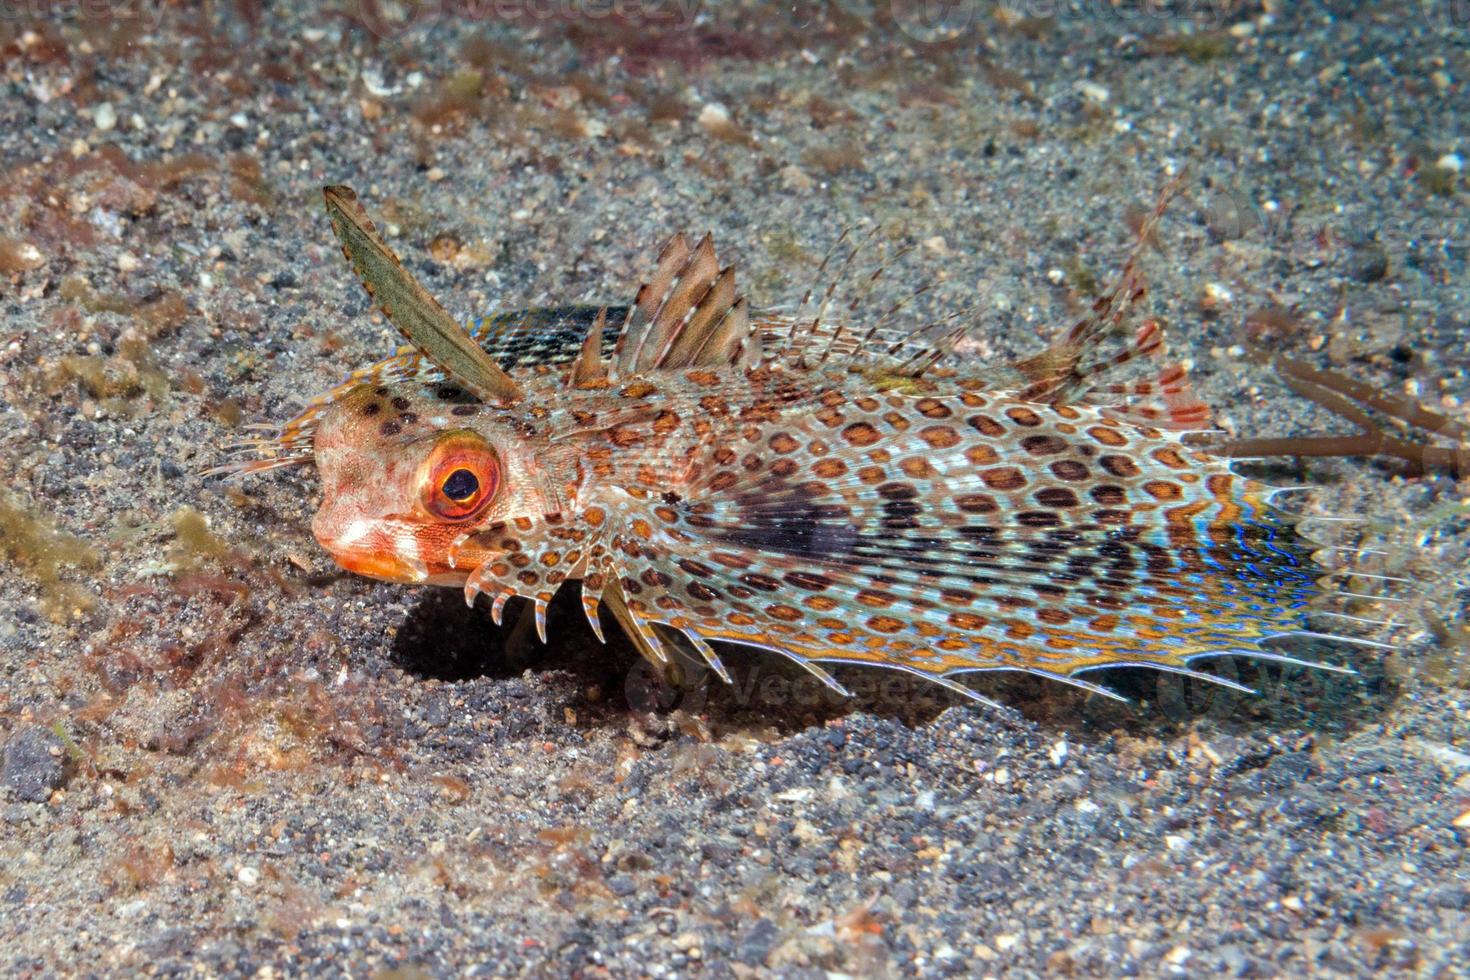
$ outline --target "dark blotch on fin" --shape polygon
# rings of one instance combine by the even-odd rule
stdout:
[[[796,499],[775,512],[763,513],[735,527],[720,527],[709,533],[712,539],[726,545],[767,553],[779,553],[844,566],[854,564],[854,548],[859,538],[859,531],[844,508]]]

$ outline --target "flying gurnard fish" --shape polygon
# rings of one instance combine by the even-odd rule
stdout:
[[[980,671],[1023,671],[1111,694],[1081,675],[1101,667],[1140,666],[1233,683],[1190,666],[1230,654],[1300,663],[1270,646],[1278,639],[1316,634],[1307,616],[1331,590],[1293,516],[1272,504],[1272,488],[1236,474],[1227,459],[1190,445],[1185,435],[1209,427],[1209,410],[1189,395],[1184,368],[1163,361],[1159,324],[1129,325],[1143,289],[1133,253],[1115,286],[1050,349],[1005,367],[978,364],[950,346],[892,328],[751,311],[707,237],[693,245],[681,234],[668,241],[632,305],[516,310],[461,327],[410,277],[346,187],[325,188],[326,208],[345,255],[384,314],[413,344],[316,399],[277,433],[243,445],[257,457],[219,467],[235,475],[314,461],[324,490],[312,533],[342,568],[385,581],[460,587],[470,603],[487,593],[497,623],[509,597],[529,599],[544,642],[546,605],[568,580],[578,580],[587,617],[600,638],[599,607],[605,604],[650,661],[668,664],[667,642],[685,641],[728,681],[712,643],[746,644],[783,653],[841,692],[823,664],[868,665],[905,671],[979,698],[961,679]],[[1109,383],[1103,375],[1143,357],[1158,368],[1146,382]],[[1139,235],[1140,248],[1162,212],[1167,193]]]

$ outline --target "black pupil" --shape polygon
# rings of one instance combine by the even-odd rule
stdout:
[[[453,501],[461,502],[472,497],[479,490],[479,483],[474,474],[465,469],[459,469],[452,472],[444,481],[442,488],[444,495]]]

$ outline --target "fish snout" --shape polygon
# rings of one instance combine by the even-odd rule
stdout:
[[[420,557],[416,539],[411,530],[395,522],[358,517],[341,520],[324,507],[315,516],[312,523],[313,535],[321,546],[330,553],[338,565],[347,571],[377,579],[400,583],[420,583],[427,579],[427,568]]]

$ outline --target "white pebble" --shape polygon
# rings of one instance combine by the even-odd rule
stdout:
[[[704,104],[699,114],[698,119],[699,124],[708,131],[713,132],[728,130],[733,124],[728,110],[723,104],[713,102]]]
[[[141,264],[138,258],[130,252],[124,251],[118,255],[116,262],[119,271],[129,273],[137,270]]]
[[[95,107],[93,114],[93,122],[97,129],[104,132],[112,130],[118,121],[116,111],[110,102],[104,102]]]
[[[376,67],[368,67],[361,70],[360,77],[368,93],[377,98],[385,98],[400,93],[403,89],[398,86],[390,87],[385,84],[381,73]]]
[[[260,876],[259,870],[254,867],[246,865],[239,868],[236,873],[236,877],[241,884],[247,887],[253,887],[259,882]]]
[[[15,253],[23,269],[30,270],[38,268],[47,263],[44,254],[34,245],[28,242],[20,244]]]
[[[1463,161],[1459,154],[1455,153],[1446,153],[1439,158],[1436,162],[1436,167],[1442,170],[1448,170],[1457,173],[1461,172],[1463,167]]]

